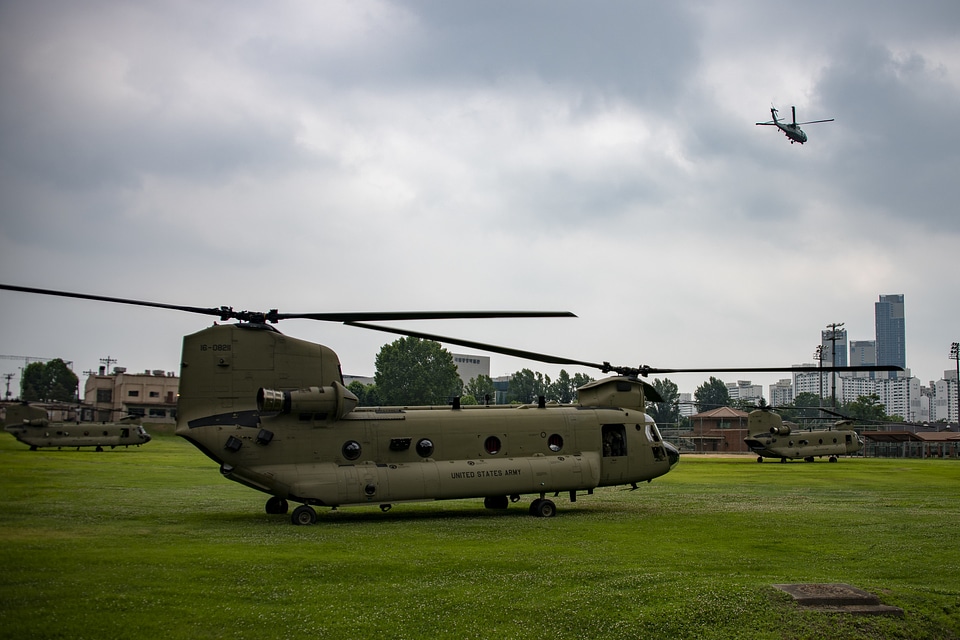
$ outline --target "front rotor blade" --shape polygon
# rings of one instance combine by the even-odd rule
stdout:
[[[219,308],[204,308],[169,304],[89,294],[60,291],[3,284],[0,284],[0,289],[14,291],[37,294],[72,298],[132,305],[176,310],[207,315],[223,316],[225,309]]]
[[[609,371],[609,365],[589,362],[505,347],[461,339],[442,336],[421,332],[369,324],[361,322],[345,322],[347,325],[389,333],[467,347],[546,363],[564,365],[579,365]]]
[[[800,123],[796,123],[799,125],[804,125],[817,123],[830,122],[835,120],[831,118],[832,119],[828,119],[813,121],[804,122]]]
[[[430,312],[381,312],[307,313],[282,313],[276,314],[277,319],[306,319],[341,322],[349,324],[366,321],[392,321],[415,320],[452,319],[530,318],[559,317],[577,317],[572,312],[566,311],[434,311]]]

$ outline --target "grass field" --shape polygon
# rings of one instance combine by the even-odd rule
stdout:
[[[757,464],[753,458],[683,458],[674,472],[634,491],[604,489],[571,503],[558,499],[559,514],[550,520],[527,516],[528,498],[505,512],[486,511],[479,500],[399,505],[386,514],[373,507],[321,511],[317,526],[295,527],[286,516],[268,516],[262,511],[266,496],[221,478],[215,465],[182,439],[162,435],[143,448],[107,451],[31,451],[4,433],[0,445],[0,634],[6,638],[518,638],[959,638],[960,630],[960,460],[843,459],[838,463]],[[802,611],[770,585],[795,582],[844,582],[878,594],[885,603],[904,608],[904,618],[850,616]]]

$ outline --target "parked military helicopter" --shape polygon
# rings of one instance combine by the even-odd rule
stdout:
[[[40,448],[65,448],[95,447],[95,451],[103,451],[105,447],[115,448],[119,446],[127,447],[144,445],[152,439],[134,418],[127,418],[118,423],[70,422],[58,422],[50,420],[46,409],[24,403],[6,405],[6,417],[3,424],[5,430],[34,451]]]
[[[745,438],[745,442],[752,451],[758,455],[757,462],[762,463],[764,458],[779,458],[782,463],[790,459],[802,459],[807,462],[813,462],[815,458],[828,456],[829,462],[837,462],[840,455],[853,455],[863,448],[863,441],[859,435],[852,427],[853,421],[845,419],[836,421],[832,427],[827,429],[804,429],[795,424],[783,421],[781,416],[767,409],[757,409],[748,414],[748,432],[754,435]]]
[[[829,122],[834,120],[834,118],[798,123],[796,119],[796,109],[794,105],[792,108],[792,123],[788,123],[777,118],[778,110],[771,106],[772,121],[766,122],[757,122],[756,125],[765,126],[775,126],[783,132],[793,145],[794,141],[803,144],[808,140],[806,133],[800,127],[800,125]]]
[[[291,514],[293,524],[312,524],[317,520],[316,506],[377,505],[385,511],[401,501],[483,498],[486,508],[503,509],[523,495],[535,495],[528,511],[535,516],[552,517],[557,506],[546,494],[568,492],[570,501],[598,487],[646,483],[669,472],[679,462],[679,450],[663,440],[655,423],[644,411],[647,401],[662,401],[653,386],[639,378],[652,374],[718,371],[794,371],[794,367],[762,369],[665,369],[649,367],[622,367],[577,360],[370,324],[374,321],[432,319],[520,317],[573,317],[570,312],[482,312],[288,313],[235,311],[231,307],[201,308],[0,284],[0,289],[177,310],[214,316],[224,322],[184,337],[176,431],[218,464],[222,476],[270,495],[265,508],[271,514],[286,514],[290,501],[301,503]],[[293,318],[323,320],[479,349],[549,363],[585,366],[616,374],[579,388],[579,405],[466,406],[361,408],[356,397],[344,386],[338,357],[330,348],[281,334],[271,324]]]

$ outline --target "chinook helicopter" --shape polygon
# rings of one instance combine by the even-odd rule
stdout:
[[[557,510],[554,498],[566,491],[571,503],[600,486],[634,486],[666,474],[679,463],[679,450],[663,440],[655,422],[644,412],[647,401],[663,401],[653,386],[641,379],[651,374],[712,372],[792,371],[796,368],[676,369],[619,366],[577,360],[373,324],[385,320],[528,317],[575,317],[569,312],[483,312],[288,313],[235,311],[231,307],[203,308],[0,284],[0,289],[191,312],[238,323],[214,325],[183,338],[176,432],[216,462],[223,477],[270,495],[264,507],[268,514],[287,514],[290,502],[301,503],[290,514],[293,524],[308,525],[317,522],[316,507],[336,508],[347,505],[375,505],[387,512],[396,502],[481,498],[488,509],[505,509],[524,495],[534,496],[528,511],[537,517],[553,517]],[[331,348],[284,335],[271,325],[293,318],[338,322],[351,326],[448,343],[553,364],[579,365],[615,374],[579,388],[577,405],[549,405],[541,400],[529,405],[462,406],[456,401],[446,406],[358,407],[358,400],[343,384],[339,359]]]
[[[796,109],[794,105],[792,108],[792,124],[777,118],[778,111],[775,107],[771,107],[771,111],[772,121],[766,122],[757,122],[756,125],[763,126],[775,126],[783,132],[792,144],[795,142],[802,144],[808,141],[806,133],[800,127],[800,125],[829,122],[834,121],[834,118],[798,123],[796,119]]]
[[[748,430],[752,435],[744,439],[747,446],[758,455],[757,462],[762,463],[765,458],[779,458],[782,463],[790,459],[802,459],[807,462],[814,462],[814,458],[828,456],[828,462],[837,462],[840,455],[854,455],[862,449],[863,441],[860,436],[852,427],[853,421],[846,419],[836,421],[832,427],[827,429],[804,429],[795,424],[783,421],[780,415],[766,409],[757,409],[748,414]]]
[[[66,448],[94,447],[99,453],[106,447],[115,448],[119,446],[128,447],[132,445],[138,447],[149,442],[151,438],[135,418],[126,418],[118,423],[68,422],[51,421],[46,409],[26,403],[6,405],[6,417],[3,424],[4,430],[34,451],[40,448]]]

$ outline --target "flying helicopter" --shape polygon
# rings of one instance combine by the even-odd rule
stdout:
[[[347,505],[374,505],[386,512],[396,503],[423,500],[482,498],[487,509],[505,509],[524,495],[534,496],[528,511],[537,517],[553,517],[558,508],[547,495],[567,492],[571,503],[601,486],[636,485],[664,475],[679,464],[679,450],[663,440],[655,422],[644,412],[647,401],[662,401],[655,388],[642,379],[650,374],[711,372],[793,371],[797,368],[673,369],[619,366],[572,359],[374,324],[386,320],[575,317],[571,312],[524,311],[296,313],[234,311],[231,307],[203,308],[0,284],[5,290],[176,310],[217,317],[220,322],[183,338],[176,432],[213,460],[224,477],[270,495],[264,508],[268,514],[287,514],[290,502],[301,503],[290,514],[293,524],[306,525],[317,522],[316,507],[336,508]],[[272,324],[295,318],[326,321],[473,348],[548,363],[584,366],[615,374],[580,387],[577,405],[547,405],[543,400],[527,405],[461,406],[457,401],[445,406],[359,407],[357,398],[344,386],[339,359],[331,348],[281,334]]]
[[[806,429],[792,423],[783,421],[781,416],[768,409],[757,409],[748,414],[748,431],[751,435],[744,439],[750,449],[758,455],[757,462],[762,463],[765,458],[779,458],[782,463],[790,459],[802,459],[807,462],[814,462],[815,458],[828,456],[828,462],[837,462],[839,456],[856,454],[863,448],[863,440],[852,427],[853,421],[846,419],[837,420],[832,427],[825,429]]]
[[[808,140],[806,133],[799,126],[804,125],[834,121],[834,118],[828,119],[811,121],[798,123],[796,119],[796,108],[792,105],[792,124],[777,118],[778,111],[775,107],[771,107],[771,111],[772,121],[766,122],[757,122],[756,125],[765,126],[775,126],[783,132],[793,145],[794,141],[803,144]]]
[[[152,439],[134,417],[125,418],[118,423],[68,422],[51,421],[46,409],[26,403],[19,403],[6,405],[6,417],[3,423],[3,429],[34,451],[40,448],[68,448],[93,447],[100,453],[106,447],[115,448],[119,446],[128,447],[132,445],[137,447],[148,442]]]

